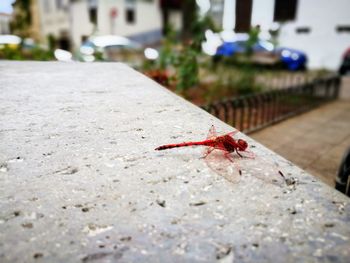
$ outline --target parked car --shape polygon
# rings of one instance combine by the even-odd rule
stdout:
[[[20,37],[13,35],[0,35],[0,49],[2,49],[6,47],[4,46],[11,48],[18,48],[21,43],[22,39]]]
[[[78,56],[78,59],[83,61],[90,62],[98,60],[109,61],[117,61],[126,63],[132,66],[140,66],[144,58],[148,59],[153,60],[158,57],[158,51],[152,48],[145,48],[140,44],[136,42],[125,37],[114,35],[104,35],[102,36],[95,36],[91,37],[81,45]]]
[[[13,35],[0,35],[0,59],[15,60],[53,60],[53,55],[46,45],[37,44],[33,39],[29,38],[21,38],[17,36]]]
[[[117,61],[128,62],[129,64],[133,64],[137,62],[140,53],[142,53],[142,49],[141,45],[127,38],[119,36],[113,35],[104,35],[102,36],[95,36],[91,37],[81,45],[80,50],[80,60],[88,62],[99,60],[110,61]]]
[[[12,49],[21,48],[23,52],[24,51],[30,51],[34,49],[38,49],[39,48],[47,50],[48,49],[46,46],[37,44],[33,39],[29,38],[22,38],[15,35],[0,35],[0,49],[5,48],[5,46]]]
[[[262,64],[268,65],[281,64],[289,70],[293,71],[306,69],[307,56],[304,52],[294,49],[283,47],[278,48],[274,48],[274,46],[271,42],[264,40],[260,40],[252,47],[253,53],[251,58],[253,63]],[[216,56],[220,56],[229,57],[246,53],[247,47],[248,35],[244,35],[235,40],[223,42],[216,50]]]
[[[341,75],[345,75],[350,74],[350,48],[348,48],[345,52],[343,56],[342,64],[341,65],[339,69],[339,74]]]

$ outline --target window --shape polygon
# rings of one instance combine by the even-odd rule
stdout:
[[[84,35],[82,36],[81,37],[81,42],[83,43],[87,41],[88,40],[88,36]]]
[[[126,9],[126,19],[127,23],[131,24],[135,23],[135,10],[133,8],[130,8]]]
[[[297,6],[297,0],[275,0],[274,17],[274,21],[277,22],[282,22],[286,21],[295,20],[296,16]]]
[[[128,8],[135,8],[137,3],[137,1],[135,0],[125,0],[125,7]]]
[[[63,9],[63,4],[62,0],[56,0],[56,7],[58,10]]]
[[[350,33],[350,25],[340,25],[336,27],[336,31],[339,33]]]
[[[97,24],[97,8],[95,7],[90,7],[89,10],[89,19],[91,23],[96,24]]]
[[[252,4],[252,0],[236,0],[236,21],[235,32],[240,32],[238,33],[245,32],[249,32],[251,25]]]
[[[5,23],[1,21],[0,22],[0,34],[6,34],[5,29]]]
[[[43,3],[43,8],[45,13],[49,13],[51,10],[50,0],[44,0]]]
[[[309,27],[299,27],[297,28],[296,29],[296,33],[299,34],[309,34],[311,30]]]
[[[177,10],[181,10],[181,0],[160,0],[160,6],[162,9]]]
[[[61,37],[63,38],[59,38],[58,40],[58,44],[59,48],[65,50],[69,51],[70,49],[70,42],[69,38]]]
[[[91,23],[95,24],[96,26],[97,22],[98,14],[97,1],[95,0],[88,0],[89,19]]]
[[[65,30],[64,30],[60,32],[60,35],[58,39],[58,45],[60,49],[66,50],[70,50],[71,46],[69,36],[69,32]]]

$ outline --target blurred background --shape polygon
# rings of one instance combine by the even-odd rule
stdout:
[[[298,72],[301,78],[310,78],[331,72],[338,72],[343,75],[349,71],[350,35],[349,1],[343,0],[328,1],[321,0],[316,4],[310,0],[15,0],[2,0],[0,4],[0,59],[29,60],[50,60],[91,62],[98,61],[119,61],[127,63],[165,85],[182,93],[201,82],[204,86],[221,81],[220,86],[232,86],[238,81],[251,87],[241,87],[241,93],[249,93],[272,85],[268,74],[277,77],[281,73]],[[204,92],[193,100],[198,103],[208,102],[224,95],[236,95],[237,91],[224,91]],[[253,75],[257,69],[261,73],[259,78],[254,77],[254,83],[246,75]],[[234,77],[231,71],[237,69],[236,65],[240,66]],[[241,75],[241,67],[250,74]],[[263,72],[267,68],[272,70]]]
[[[91,47],[98,49],[104,53],[102,59],[113,59],[114,57],[103,49],[120,44],[129,44],[129,49],[150,46],[159,47],[169,31],[173,30],[177,39],[181,33],[182,39],[197,37],[204,53],[211,55],[215,54],[219,45],[237,40],[244,41],[248,32],[254,27],[259,30],[257,41],[265,40],[259,48],[269,51],[280,46],[292,48],[308,56],[307,64],[309,68],[338,70],[341,64],[342,56],[346,50],[350,39],[349,10],[349,0],[336,0],[331,2],[326,0],[320,0],[316,7],[313,1],[305,0],[122,0],[2,0],[0,6],[0,34],[5,35],[15,35],[19,37],[23,48],[39,48],[50,50],[59,49],[69,51],[73,54],[72,59],[91,61],[92,57],[85,58],[91,49],[81,47]],[[299,63],[303,65],[295,65],[294,69],[305,68],[306,64]],[[228,55],[229,50],[221,50],[222,55]],[[149,58],[154,58],[155,54],[149,51]],[[2,43],[5,44],[5,36],[2,36]],[[235,47],[231,47],[231,52],[235,52]],[[119,39],[111,36],[126,37]],[[16,39],[11,39],[14,45]],[[237,37],[237,32],[242,35]]]
[[[78,62],[91,63],[105,61],[114,61],[126,63],[173,91],[255,138],[293,162],[332,185],[344,153],[350,145],[349,93],[350,83],[348,76],[350,72],[350,0],[344,0],[123,0],[0,0],[0,59],[13,60],[51,60],[69,63]],[[296,115],[300,116],[281,124],[271,125]],[[329,141],[336,128],[339,133]],[[325,132],[326,127],[331,127],[329,132]],[[307,134],[313,134],[305,141]],[[303,141],[297,146],[295,141]],[[332,159],[328,153],[333,151]]]

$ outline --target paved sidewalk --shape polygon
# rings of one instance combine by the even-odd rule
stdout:
[[[342,77],[342,80],[341,85],[342,87],[340,93],[340,98],[343,99],[350,99],[350,76],[346,76]]]
[[[250,135],[255,139],[284,157],[320,179],[329,185],[334,186],[334,179],[342,157],[345,151],[350,145],[350,100],[340,100],[326,105],[307,113],[293,118]]]

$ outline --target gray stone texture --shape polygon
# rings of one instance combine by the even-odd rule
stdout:
[[[181,148],[159,152],[153,149],[162,144],[204,139],[209,128],[213,123],[221,133],[232,131],[232,128],[193,105],[163,88],[146,77],[122,64],[113,63],[71,64],[45,62],[1,62],[0,63],[0,262],[243,262],[350,262],[350,208],[349,199],[243,134],[236,137],[246,139],[256,154],[256,159],[240,160],[235,156],[236,164],[244,171],[238,182],[230,181],[201,158],[203,151],[201,147]],[[273,179],[273,170],[281,170],[288,180],[283,185],[260,179],[270,175]],[[225,160],[218,158],[216,163],[233,173],[238,171]]]

